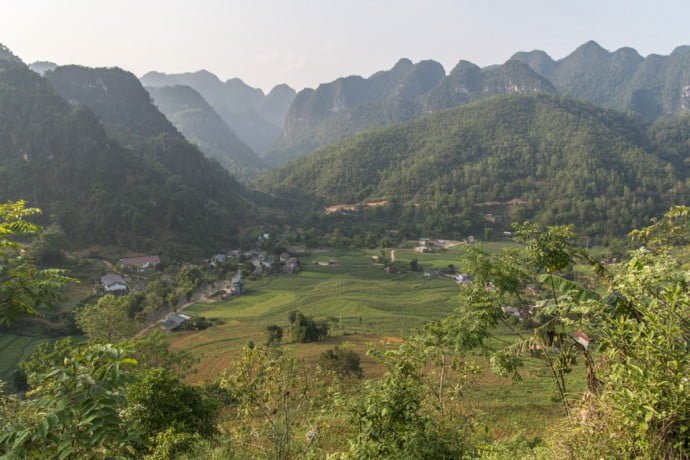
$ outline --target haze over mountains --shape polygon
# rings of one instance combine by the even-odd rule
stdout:
[[[554,61],[544,51],[519,52],[504,64],[482,68],[463,60],[446,76],[440,63],[425,61],[415,64],[404,58],[388,71],[379,72],[366,79],[356,76],[342,78],[299,93],[288,112],[284,130],[277,145],[265,156],[268,164],[277,165],[306,154],[325,144],[373,127],[388,125],[498,94],[525,94],[537,92],[566,94],[604,107],[637,114],[649,120],[688,110],[690,106],[690,47],[679,47],[669,56],[651,55],[643,59],[633,48],[624,48],[610,53],[591,40],[560,61]]]
[[[217,160],[235,176],[242,179],[252,178],[267,169],[260,157],[245,144],[227,125],[223,120],[198,92],[187,86],[163,86],[146,88],[158,108],[180,131],[188,140],[194,143],[208,156]]]
[[[462,60],[448,74],[438,62],[402,59],[390,69],[367,77],[349,76],[297,93],[285,85],[278,85],[267,95],[235,78],[224,82],[208,72],[168,75],[152,72],[139,79],[125,70],[35,63],[32,72],[10,50],[0,47],[2,94],[6,116],[0,123],[6,144],[2,154],[2,199],[26,198],[46,210],[48,219],[65,227],[76,242],[106,241],[129,247],[173,246],[180,238],[197,248],[206,248],[235,237],[238,229],[257,216],[255,199],[263,199],[262,206],[275,206],[271,199],[285,199],[278,208],[284,214],[288,201],[317,210],[324,204],[382,198],[396,204],[388,211],[400,218],[405,212],[425,216],[411,219],[424,231],[466,231],[487,225],[481,203],[520,203],[507,209],[512,218],[534,218],[545,223],[573,223],[592,235],[613,235],[641,224],[667,207],[688,199],[690,120],[687,115],[690,86],[690,48],[679,47],[669,56],[641,57],[629,47],[610,53],[591,41],[557,62],[541,52],[518,53],[505,64],[482,68]],[[258,188],[249,194],[228,172]],[[268,173],[267,168],[304,156]],[[95,209],[84,216],[74,214],[81,209]]]
[[[237,136],[257,153],[262,154],[272,146],[282,131],[285,115],[295,96],[294,90],[286,85],[278,85],[265,95],[261,89],[250,87],[237,77],[223,82],[216,75],[204,70],[192,73],[170,74],[150,72],[141,77],[142,83],[148,87],[155,87],[184,85],[192,88],[204,97],[210,106],[218,113]]]

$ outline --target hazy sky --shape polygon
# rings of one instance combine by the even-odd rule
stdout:
[[[609,50],[631,45],[644,55],[651,53],[668,54],[678,45],[690,43],[690,0],[623,1],[591,0],[474,0],[273,0],[110,0],[0,0],[0,40],[26,62],[49,60],[62,64],[76,63],[91,66],[119,66],[140,75],[150,70],[178,72],[208,69],[223,79],[238,77],[267,91],[275,84],[285,82],[298,89],[352,74],[368,75],[378,70],[391,67],[402,56],[413,60],[432,59],[441,62],[448,72],[461,58],[483,65],[503,62],[518,50],[545,49],[553,58],[561,58],[583,42],[593,39]]]

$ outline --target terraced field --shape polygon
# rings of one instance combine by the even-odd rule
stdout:
[[[7,334],[0,334],[0,380],[4,381],[8,381],[10,374],[17,366],[20,361],[27,359],[40,344],[48,341],[51,339],[39,339],[32,337]]]

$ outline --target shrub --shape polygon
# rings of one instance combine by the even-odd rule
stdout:
[[[323,352],[318,363],[323,367],[336,372],[339,376],[344,377],[355,376],[353,377],[361,378],[363,373],[360,363],[360,359],[358,355],[355,351],[348,349],[344,349],[336,346]]]

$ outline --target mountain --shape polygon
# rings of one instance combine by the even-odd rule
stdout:
[[[593,41],[589,41],[561,60],[555,61],[543,51],[519,52],[510,59],[527,63],[532,69],[552,82],[559,92],[605,107],[627,112],[636,112],[648,120],[653,120],[663,116],[686,111],[690,108],[690,47],[685,46],[676,48],[669,56],[651,55],[644,58],[635,50],[626,46],[611,53]]]
[[[588,234],[619,235],[627,229],[640,225],[672,204],[688,199],[687,191],[672,162],[662,158],[653,151],[654,129],[648,134],[646,124],[616,112],[608,111],[567,98],[539,94],[502,96],[482,100],[405,123],[361,134],[298,159],[262,177],[257,186],[269,192],[316,199],[325,204],[352,203],[373,199],[387,199],[415,212],[431,212],[430,220],[482,222],[483,207],[514,202],[518,219],[529,218],[548,224],[575,223]],[[398,218],[398,222],[416,222],[414,215]]]
[[[137,145],[154,136],[162,134],[183,139],[179,132],[153,104],[148,93],[133,74],[117,68],[90,68],[73,65],[59,67],[45,74],[45,77],[59,94],[73,105],[81,105],[89,107],[102,121],[109,135],[124,145]]]
[[[15,55],[5,46],[0,43],[0,61],[6,61],[16,63],[21,63],[22,61]]]
[[[207,159],[181,136],[151,104],[148,95],[134,76],[118,69],[59,68],[46,75],[52,76],[51,83],[20,63],[0,60],[0,200],[27,199],[31,205],[43,209],[44,223],[53,222],[61,226],[74,246],[81,247],[96,244],[117,245],[131,250],[160,251],[169,256],[195,255],[227,245],[236,236],[237,229],[252,211],[252,206],[244,197],[244,189],[220,165]],[[72,96],[70,102],[58,94],[52,86],[59,83]],[[124,140],[126,133],[133,133],[127,148],[111,137],[110,132]],[[90,108],[79,103],[86,99],[100,112],[97,116]],[[117,105],[108,109],[107,99]],[[76,88],[82,85],[84,91],[81,95]],[[134,105],[130,108],[121,97]],[[78,83],[70,82],[70,74]],[[132,116],[128,123],[125,114]]]
[[[317,89],[305,89],[298,94],[288,113],[282,136],[274,149],[265,156],[269,164],[279,165],[293,158],[304,155],[321,146],[371,128],[384,126],[416,118],[429,113],[467,103],[480,98],[506,93],[555,92],[554,86],[524,63],[512,61],[500,66],[484,69],[463,60],[446,76],[443,67],[435,61],[424,61],[414,64],[409,59],[401,59],[392,69],[376,73],[367,79],[357,76],[342,78],[330,83],[320,85]]]
[[[215,75],[205,70],[191,73],[169,74],[157,72],[149,72],[141,77],[142,83],[148,87],[174,86],[179,85],[188,86],[196,90],[223,119],[233,132],[254,151],[262,154],[271,147],[279,136],[282,129],[286,113],[295,96],[295,91],[287,85],[278,85],[266,96],[261,89],[253,88],[236,78],[223,82]]]
[[[150,87],[146,88],[157,107],[187,139],[198,146],[207,156],[216,160],[238,178],[250,178],[267,169],[261,159],[245,144],[236,135],[198,92],[187,86],[173,86],[171,87]]]
[[[27,65],[29,68],[40,75],[46,74],[45,72],[53,70],[59,66],[56,63],[48,61],[37,61]]]

